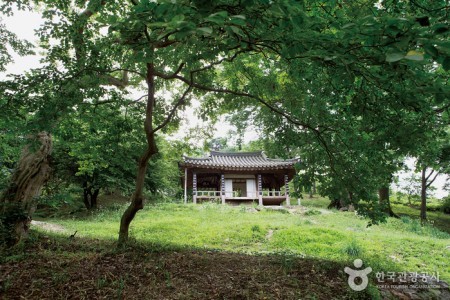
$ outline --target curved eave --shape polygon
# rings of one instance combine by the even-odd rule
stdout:
[[[241,171],[259,171],[282,170],[294,170],[294,166],[293,164],[277,166],[263,166],[247,167],[245,166],[239,167],[234,166],[218,165],[198,164],[186,163],[181,163],[179,164],[181,168],[187,168],[194,169],[192,168],[201,169],[218,170]]]

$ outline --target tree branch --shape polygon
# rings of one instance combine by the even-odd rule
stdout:
[[[166,126],[173,118],[176,112],[179,107],[180,106],[185,103],[185,99],[186,97],[192,89],[192,85],[189,85],[189,86],[177,102],[172,108],[170,112],[166,118],[162,123],[152,130],[151,134],[153,134],[155,133]]]
[[[256,100],[273,112],[283,117],[291,123],[313,132],[319,142],[324,148],[329,158],[331,170],[336,174],[338,174],[337,170],[335,170],[334,165],[335,157],[321,133],[320,130],[298,120],[295,120],[285,112],[271,105],[263,99],[257,96],[243,92],[240,92],[227,89],[217,88],[205,86],[197,83],[193,82],[192,75],[190,80],[179,75],[167,75],[159,72],[155,72],[154,75],[164,79],[176,79],[181,81],[187,84],[191,87],[204,91],[209,92],[214,92],[234,95],[237,96],[250,98]]]
[[[430,185],[431,187],[431,185],[436,179],[439,174],[437,171],[433,179],[428,183],[426,185],[427,189]]]
[[[127,71],[124,71],[123,74],[123,78],[121,79],[119,79],[111,75],[107,74],[104,74],[100,76],[105,79],[108,85],[112,85],[115,86],[120,89],[125,89],[128,85],[129,81],[128,80]]]
[[[430,177],[435,171],[432,169],[430,173],[429,172],[428,176],[425,177],[425,179],[427,182]]]
[[[191,71],[191,73],[196,73],[210,69],[215,66],[218,65],[219,65],[226,61],[228,62],[232,62],[239,54],[244,53],[250,51],[250,49],[242,49],[238,51],[237,51],[230,57],[225,57],[202,68],[195,70]],[[230,51],[239,48],[239,46],[236,46],[229,49],[227,50]]]

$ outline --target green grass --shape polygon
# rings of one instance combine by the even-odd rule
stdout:
[[[443,280],[450,281],[449,256],[450,235],[431,226],[421,227],[417,220],[406,217],[399,219],[389,219],[387,223],[377,226],[367,227],[367,220],[361,219],[351,212],[323,211],[323,207],[329,203],[325,199],[303,199],[302,204],[317,212],[293,214],[267,210],[252,212],[243,206],[238,207],[226,206],[205,203],[200,205],[164,204],[149,205],[138,213],[131,227],[131,236],[141,242],[178,248],[218,249],[235,252],[254,253],[290,253],[298,256],[329,260],[349,264],[356,258],[361,258],[365,265],[371,266],[376,271],[438,272]],[[94,215],[80,219],[52,219],[48,221],[64,226],[69,234],[77,230],[77,236],[91,238],[115,240],[117,236],[120,217],[125,206],[116,206],[103,210]]]
[[[450,233],[450,214],[446,214],[441,211],[427,211],[428,222],[443,231]],[[407,216],[413,219],[419,220],[420,213],[419,208],[409,206],[405,204],[391,204],[392,208],[394,212],[401,216]]]
[[[330,204],[330,200],[329,199],[325,197],[321,197],[316,195],[312,198],[309,197],[309,195],[305,194],[303,195],[303,199],[301,199],[301,205],[308,207],[325,208]],[[297,204],[297,201],[296,201],[291,202]]]

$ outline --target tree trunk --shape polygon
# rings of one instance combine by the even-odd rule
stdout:
[[[312,185],[309,189],[309,198],[313,198],[313,192]]]
[[[52,138],[50,134],[46,132],[40,132],[35,138],[34,142],[28,145],[23,149],[21,157],[13,174],[9,185],[0,198],[2,221],[2,225],[9,230],[10,239],[9,244],[15,244],[27,235],[32,215],[36,207],[36,199],[40,194],[42,187],[49,178],[50,174],[50,168],[49,159],[52,149]],[[40,147],[36,150],[32,150],[38,145]]]
[[[98,188],[96,189],[94,189],[94,193],[92,194],[91,201],[91,207],[92,209],[96,209],[98,208],[97,201],[100,189]]]
[[[97,188],[93,190],[92,186],[89,186],[88,182],[86,181],[84,182],[83,183],[83,201],[85,205],[85,207],[89,210],[97,209],[97,200],[100,189],[98,188]]]
[[[83,201],[85,206],[89,211],[91,207],[90,202],[89,196],[91,187],[89,187],[87,181],[83,182]]]
[[[344,203],[341,199],[337,198],[333,198],[327,208],[330,209],[335,208],[339,210],[340,209],[343,207],[344,207]]]
[[[427,168],[425,166],[422,170],[421,187],[421,201],[420,218],[422,223],[427,220],[427,215],[426,210],[427,206],[426,201],[427,181],[426,172]]]
[[[389,192],[389,187],[383,187],[378,190],[379,197],[379,203],[385,206],[384,211],[386,213],[391,217],[395,217],[398,218],[398,214],[397,216],[392,210],[390,205]]]
[[[133,193],[130,204],[123,214],[121,220],[119,234],[118,245],[123,246],[128,241],[129,235],[129,227],[137,212],[144,207],[143,192],[148,162],[158,151],[155,139],[155,134],[153,128],[153,116],[155,101],[154,64],[148,63],[147,66],[147,83],[148,89],[144,127],[147,140],[147,148],[139,160],[138,169],[136,180],[135,192]]]

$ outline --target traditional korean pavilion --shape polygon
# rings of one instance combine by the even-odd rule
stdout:
[[[259,205],[280,205],[284,202],[290,206],[289,190],[288,183],[295,174],[295,170],[294,165],[299,162],[299,159],[269,159],[262,151],[254,152],[223,152],[211,151],[209,156],[201,158],[183,157],[183,161],[178,164],[184,175],[182,179],[184,184],[184,201],[187,203],[188,190],[192,192],[192,198],[194,203],[205,200],[210,200],[219,199],[223,204],[228,203],[240,203],[257,201]]]

